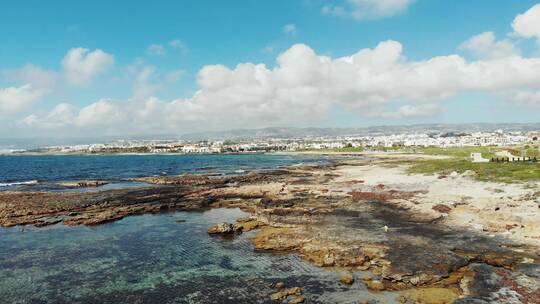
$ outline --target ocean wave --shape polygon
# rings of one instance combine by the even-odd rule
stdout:
[[[4,183],[0,183],[0,187],[6,187],[22,185],[34,185],[38,183],[38,181],[36,180],[31,180],[29,181],[14,182]]]

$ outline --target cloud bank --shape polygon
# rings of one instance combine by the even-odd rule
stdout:
[[[400,118],[430,116],[441,111],[441,101],[463,92],[490,92],[506,96],[514,96],[515,100],[534,104],[538,98],[536,93],[540,88],[540,58],[524,58],[514,52],[497,52],[497,56],[490,55],[483,59],[470,62],[458,55],[440,56],[421,61],[411,61],[404,58],[402,45],[396,41],[389,40],[380,43],[374,48],[362,49],[349,56],[334,58],[318,54],[307,45],[299,44],[294,45],[278,57],[276,67],[271,69],[263,64],[243,63],[232,69],[222,65],[209,65],[202,68],[197,75],[199,90],[189,98],[166,101],[151,96],[153,91],[144,92],[146,80],[154,70],[144,68],[139,76],[140,87],[132,99],[125,101],[103,99],[80,109],[62,104],[43,116],[30,115],[24,123],[39,127],[110,128],[132,130],[175,131],[184,129],[224,127],[262,126],[311,122],[324,117],[332,106],[339,105],[368,117]],[[477,39],[473,37],[466,45]],[[487,42],[494,43],[490,37]]]
[[[473,36],[458,47],[475,55],[476,59],[470,60],[458,54],[437,56],[423,60],[410,60],[405,56],[402,43],[392,40],[383,41],[371,48],[364,48],[347,56],[333,58],[319,53],[305,44],[295,44],[278,56],[274,68],[264,64],[247,62],[231,68],[220,64],[203,66],[197,74],[197,91],[189,97],[164,100],[155,96],[166,85],[172,85],[184,72],[174,71],[157,76],[156,67],[140,65],[133,74],[133,90],[131,98],[121,100],[105,97],[85,106],[75,106],[69,103],[60,103],[47,112],[28,113],[17,125],[26,129],[71,132],[83,134],[89,131],[101,134],[156,133],[177,133],[200,130],[288,125],[311,125],[326,118],[333,109],[340,108],[356,113],[359,117],[377,117],[385,119],[402,119],[433,116],[444,111],[444,103],[454,96],[465,93],[480,92],[526,107],[540,108],[540,57],[524,57],[512,37],[498,40],[492,31]],[[0,89],[0,109],[2,113],[23,112],[48,92],[47,83],[63,74],[69,85],[81,86],[107,71],[114,62],[114,56],[103,51],[77,48],[69,50],[62,61],[63,73],[54,73],[29,65],[13,73],[27,84]],[[540,6],[535,6],[525,13],[518,15],[512,25],[518,36],[536,38],[535,17]]]

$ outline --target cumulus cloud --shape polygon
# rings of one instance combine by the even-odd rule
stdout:
[[[292,24],[288,24],[283,27],[283,32],[289,35],[293,36],[297,34],[298,30],[296,26],[297,25],[290,23]]]
[[[41,97],[44,95],[43,91],[34,88],[29,84],[18,87],[14,87],[0,88],[0,116],[8,115],[17,113],[31,105]]]
[[[67,126],[71,126],[74,124],[75,120],[74,116],[78,109],[72,105],[67,103],[60,103],[53,108],[49,113],[42,117],[35,114],[32,114],[23,119],[23,123],[29,126],[34,126],[42,128],[62,128]]]
[[[138,72],[134,83],[134,87],[133,98],[138,100],[143,99],[152,95],[161,88],[161,84],[156,82],[151,82],[155,74],[156,68],[153,66],[143,66]]]
[[[415,0],[346,0],[345,5],[325,6],[322,9],[322,13],[327,14],[341,16],[351,17],[357,20],[373,20],[396,15],[404,13],[407,9]]]
[[[403,47],[399,42],[390,40],[379,43],[375,48],[362,49],[349,56],[334,58],[318,54],[308,46],[303,44],[294,45],[278,57],[276,67],[272,69],[263,64],[243,63],[232,69],[222,65],[209,65],[202,68],[197,75],[199,90],[191,97],[166,101],[151,96],[151,90],[135,95],[133,99],[121,101],[105,99],[72,112],[71,115],[47,115],[30,119],[35,126],[44,121],[43,126],[59,124],[51,121],[57,119],[77,127],[107,128],[113,127],[120,132],[123,128],[130,131],[173,132],[186,128],[193,129],[229,128],[250,126],[256,127],[310,123],[324,117],[332,106],[341,105],[364,116],[400,119],[433,115],[441,111],[441,102],[454,95],[465,92],[493,92],[500,94],[540,89],[540,58],[524,58],[520,56],[511,56],[469,61],[458,55],[441,56],[419,61],[408,61],[403,54]],[[139,74],[140,84],[147,84],[154,72],[153,68],[145,68]],[[393,110],[398,104],[407,104]]]
[[[527,38],[535,38],[540,40],[540,4],[537,4],[525,12],[516,16],[512,24],[512,27],[516,34],[522,37]]]
[[[480,58],[488,58],[493,59],[516,55],[520,55],[520,50],[510,41],[508,39],[497,41],[494,32],[485,32],[478,35],[472,37],[460,45],[460,49],[468,50]]]
[[[88,130],[103,133],[113,129],[115,133],[163,133],[228,128],[312,124],[326,117],[331,108],[337,106],[356,112],[360,116],[400,119],[435,115],[443,110],[443,103],[460,93],[479,92],[491,94],[517,104],[536,107],[540,105],[540,57],[523,57],[517,48],[507,40],[497,41],[494,33],[488,32],[472,37],[460,47],[473,52],[481,59],[468,60],[458,54],[434,57],[423,60],[408,60],[404,54],[402,44],[394,40],[383,41],[373,48],[365,48],[347,56],[335,58],[317,53],[306,44],[295,44],[277,57],[275,67],[270,68],[264,64],[242,63],[232,68],[222,65],[206,65],[197,74],[198,90],[190,97],[167,100],[156,98],[154,94],[161,84],[156,79],[155,67],[141,65],[134,70],[136,77],[133,96],[126,100],[101,99],[84,107],[77,107],[61,104],[48,113],[30,115],[23,121],[26,125],[38,128],[62,128],[70,130]],[[22,100],[21,104],[29,103],[37,97],[31,86],[0,90],[0,107],[9,104],[12,108],[15,100]]]
[[[35,88],[40,88],[41,90],[50,91],[55,86],[58,79],[57,73],[53,71],[46,70],[32,64],[27,64],[20,69],[9,70],[1,73],[5,75],[12,81],[28,84]]]
[[[88,83],[96,76],[107,71],[114,63],[114,57],[110,54],[98,49],[90,52],[90,50],[85,48],[71,48],[61,62],[67,80],[70,84],[78,86],[84,85]]]

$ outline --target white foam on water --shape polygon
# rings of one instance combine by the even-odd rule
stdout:
[[[38,183],[38,181],[36,180],[31,180],[29,181],[14,182],[4,183],[0,183],[0,187],[6,187],[22,185],[34,185]]]

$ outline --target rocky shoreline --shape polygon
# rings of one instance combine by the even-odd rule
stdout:
[[[250,217],[208,228],[210,233],[231,236],[256,229],[251,241],[256,251],[294,251],[315,265],[342,272],[342,284],[364,284],[373,292],[388,290],[398,292],[401,303],[540,303],[540,260],[537,234],[539,226],[533,226],[540,210],[532,204],[537,198],[534,189],[519,190],[519,203],[532,208],[524,210],[498,205],[500,198],[483,202],[484,197],[477,197],[486,209],[476,208],[475,199],[457,191],[454,197],[433,193],[434,184],[448,182],[450,188],[462,178],[464,182],[475,183],[465,177],[446,181],[438,177],[406,177],[408,184],[399,184],[393,168],[386,168],[382,160],[338,161],[326,166],[299,166],[263,172],[253,172],[236,176],[191,175],[141,178],[136,181],[156,184],[148,188],[112,190],[88,193],[0,192],[0,226],[7,227],[22,225],[44,226],[61,223],[68,225],[97,225],[117,220],[131,215],[178,211],[199,211],[214,208],[239,208],[250,213]],[[273,300],[285,302],[302,299],[301,291],[279,288]],[[536,212],[532,218],[521,221],[524,227],[514,227],[512,213]],[[496,212],[499,225],[491,225],[487,215]],[[506,190],[515,204],[514,185]]]

